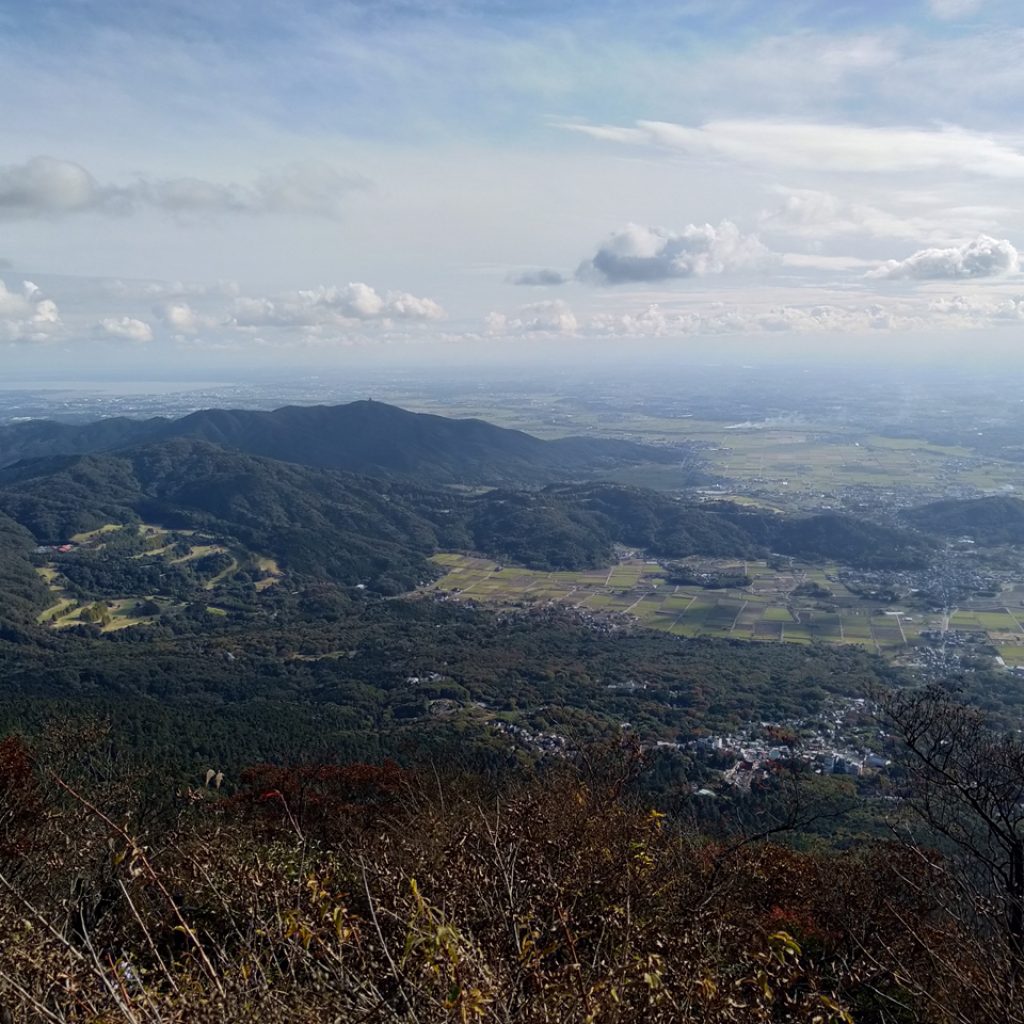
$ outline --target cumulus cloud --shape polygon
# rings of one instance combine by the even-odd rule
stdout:
[[[500,313],[490,313],[485,321],[488,333],[493,335],[535,333],[563,335],[571,335],[577,332],[579,325],[578,319],[566,302],[559,300],[551,300],[531,304],[521,307],[518,312],[510,316]]]
[[[153,331],[150,325],[143,321],[126,316],[118,318],[105,318],[100,323],[100,329],[106,334],[113,337],[140,343],[148,342],[153,340]]]
[[[154,209],[176,216],[231,214],[259,215],[281,213],[333,217],[340,215],[342,200],[355,189],[366,187],[366,180],[324,164],[294,164],[272,174],[264,174],[248,184],[214,182],[197,177],[165,178],[140,177],[128,184],[102,183],[88,170],[75,162],[40,155],[20,164],[0,166],[0,218],[56,217],[85,212],[124,216],[142,209]]]
[[[951,171],[1007,179],[1024,178],[1024,155],[1016,139],[977,132],[951,125],[932,130],[878,127],[865,125],[767,120],[721,120],[694,127],[670,122],[638,121],[633,128],[568,123],[565,128],[607,142],[654,147],[693,157],[741,162],[761,168],[777,167],[819,172],[885,173]]]
[[[170,329],[180,335],[194,335],[208,329],[225,325],[227,318],[205,315],[197,311],[188,302],[181,302],[170,302],[155,308],[154,313],[167,324]]]
[[[445,311],[435,300],[402,292],[379,293],[372,287],[360,281],[341,286],[332,286],[298,291],[274,298],[260,297],[241,297],[235,300],[232,322],[239,327],[261,327],[266,326],[295,327],[342,326],[350,322],[382,320],[435,321],[445,318]]]
[[[581,264],[577,272],[578,278],[610,284],[633,282],[649,282],[721,274],[751,267],[764,262],[769,255],[768,251],[755,237],[742,235],[734,223],[724,221],[717,226],[692,224],[677,232],[662,228],[630,224],[607,239],[592,258]]]
[[[416,297],[408,293],[388,293],[384,307],[385,315],[394,319],[428,321],[444,319],[445,311],[434,299]]]
[[[524,271],[510,276],[509,282],[518,286],[558,286],[567,282],[569,278],[559,270],[548,268],[539,268]]]
[[[0,340],[11,342],[33,341],[37,342],[50,340],[62,325],[60,314],[56,303],[47,297],[39,287],[30,281],[23,282],[20,291],[12,291],[0,279]]]
[[[332,329],[350,329],[361,324],[375,324],[375,330],[385,329],[395,321],[409,324],[440,321],[446,312],[435,300],[398,291],[380,293],[368,284],[355,282],[345,285],[295,291],[278,296],[237,296],[229,306],[208,314],[183,301],[168,302],[155,308],[155,313],[180,338],[243,331],[252,336],[257,332],[273,330],[300,330],[305,337],[328,337]]]
[[[981,235],[972,241],[959,246],[944,248],[932,248],[920,250],[903,260],[890,260],[866,275],[874,279],[953,280],[1004,276],[1020,271],[1019,251],[1007,240]]]

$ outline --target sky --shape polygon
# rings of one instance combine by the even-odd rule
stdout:
[[[591,0],[554,3],[530,0],[53,0],[44,4],[0,0],[0,65],[4,127],[0,158],[0,378],[52,374],[308,368],[385,361],[467,364],[512,353],[572,360],[727,350],[731,344],[759,351],[952,353],[959,359],[987,348],[1013,360],[1024,321],[1024,206],[1024,17],[1018,0]]]

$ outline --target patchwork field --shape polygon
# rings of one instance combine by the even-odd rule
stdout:
[[[620,563],[609,570],[574,572],[545,572],[496,565],[492,560],[457,554],[440,554],[434,560],[448,571],[429,588],[458,599],[508,603],[558,601],[594,611],[628,613],[647,626],[685,636],[712,636],[761,641],[850,643],[863,645],[882,653],[898,654],[919,638],[921,631],[943,629],[943,615],[890,607],[855,596],[837,579],[837,566],[802,566],[781,573],[762,561],[686,560],[695,572],[746,574],[752,584],[742,588],[707,589],[696,585],[672,585],[658,563],[634,559]],[[993,607],[984,610],[969,608],[954,611],[949,620],[949,629],[985,634],[1009,664],[1024,663],[1024,628],[1010,609]],[[809,585],[831,593],[831,597],[793,593]],[[1019,597],[1009,592],[998,600],[1020,604]]]

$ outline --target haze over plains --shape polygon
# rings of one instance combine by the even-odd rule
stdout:
[[[426,0],[335,3],[61,0],[0,11],[5,131],[0,177],[0,375],[197,372],[209,367],[281,369],[426,362],[439,366],[520,358],[657,359],[692,353],[903,353],[909,358],[1015,353],[1024,312],[1022,183],[1024,179],[1024,29],[1017,4],[1000,0],[902,0],[894,3],[716,2],[548,4]]]

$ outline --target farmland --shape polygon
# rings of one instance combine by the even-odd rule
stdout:
[[[999,596],[954,610],[948,619],[941,613],[902,606],[889,606],[854,595],[838,578],[839,566],[796,565],[779,570],[764,561],[686,560],[694,573],[745,575],[751,580],[749,586],[712,589],[696,585],[673,585],[666,580],[666,572],[657,562],[628,558],[609,569],[580,572],[543,572],[497,565],[493,560],[458,554],[442,554],[434,560],[448,571],[429,588],[457,599],[502,603],[558,601],[598,613],[628,613],[643,625],[686,637],[705,636],[805,644],[817,642],[856,644],[890,656],[908,652],[923,631],[944,629],[980,635],[998,649],[1008,664],[1024,663],[1024,588],[1009,588]]]
[[[450,398],[432,403],[406,394],[397,397],[407,407],[449,415],[474,416],[546,437],[575,435],[611,437],[660,445],[687,442],[695,445],[707,463],[707,470],[737,494],[767,495],[783,507],[814,508],[825,498],[835,502],[849,489],[895,489],[921,502],[961,490],[965,493],[995,491],[1010,487],[1024,490],[1024,465],[987,449],[928,441],[925,436],[888,436],[866,421],[851,422],[822,411],[816,416],[786,416],[733,420],[725,418],[729,402],[724,396],[716,416],[706,416],[652,411],[641,403],[611,400],[612,408],[598,408],[590,401],[537,392],[513,402],[496,394],[483,401],[475,392],[454,403]],[[613,469],[608,475],[619,482],[670,490],[686,486],[684,476],[676,466],[651,465]],[[687,408],[687,401],[679,399],[679,410]]]

